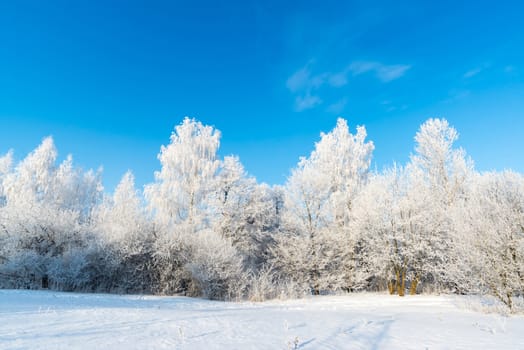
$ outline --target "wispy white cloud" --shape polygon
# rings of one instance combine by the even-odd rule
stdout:
[[[348,100],[347,98],[343,98],[338,101],[332,104],[327,107],[327,111],[331,113],[337,114],[342,113],[347,104]]]
[[[377,69],[381,64],[374,62],[360,61],[359,61],[351,63],[348,67],[348,70],[352,72],[353,75],[359,75]]]
[[[483,63],[483,64],[467,71],[463,74],[463,78],[468,79],[473,77],[479,74],[490,67],[491,65],[488,63]]]
[[[335,87],[342,87],[348,84],[347,70],[345,70],[334,74],[330,74],[328,77],[328,82],[330,86]]]
[[[379,103],[383,106],[383,107],[386,112],[391,112],[396,110],[398,108],[391,102],[393,101],[388,100],[384,100]]]
[[[315,75],[312,75],[309,65],[307,65],[293,74],[293,75],[288,78],[286,85],[289,90],[294,93],[302,91],[309,91],[317,89],[321,87],[328,81],[330,77],[330,73],[323,73]]]
[[[398,105],[394,103],[390,100],[384,100],[380,102],[380,103],[385,111],[389,113],[391,112],[398,111],[402,111],[408,109],[409,106],[405,104],[399,105]]]
[[[354,61],[347,65],[344,69],[334,72],[325,72],[314,74],[312,70],[312,60],[308,64],[294,73],[287,79],[286,84],[287,89],[295,96],[295,111],[302,111],[313,108],[319,105],[323,102],[319,95],[319,90],[324,87],[341,88],[348,84],[350,76],[355,76],[367,73],[374,74],[377,79],[384,83],[392,81],[404,76],[411,66],[407,65],[387,65],[379,62],[371,61]],[[328,111],[335,113],[340,113],[344,108],[347,102],[343,99],[328,106]]]
[[[296,92],[300,90],[305,89],[308,84],[309,84],[310,76],[310,70],[306,67],[304,67],[296,72],[291,76],[288,79],[286,83],[287,88],[292,92]]]
[[[453,89],[448,92],[448,97],[441,101],[441,103],[446,104],[448,104],[456,102],[456,101],[466,99],[472,95],[471,91],[466,89]]]
[[[297,71],[287,79],[286,86],[290,92],[292,92],[295,96],[295,103],[294,107],[295,111],[299,112],[314,108],[323,102],[321,98],[316,94],[314,92],[323,86],[329,79],[329,73],[324,73],[313,75],[310,67],[311,63],[308,63],[306,66]]]
[[[314,95],[309,94],[311,93],[307,93],[303,96],[297,96],[295,99],[295,110],[298,112],[313,108],[322,103],[323,101],[319,98],[321,97]]]
[[[359,75],[366,73],[374,73],[378,79],[384,82],[389,82],[397,79],[405,75],[405,73],[412,67],[409,65],[387,65],[379,62],[369,61],[356,61],[349,65],[348,69],[354,76]]]
[[[389,82],[395,80],[404,76],[406,72],[410,69],[410,65],[392,65],[390,66],[383,66],[379,67],[376,73],[378,78],[382,81],[385,82]]]
[[[334,73],[325,72],[318,74],[313,74],[310,68],[310,64],[309,64],[297,71],[288,78],[286,82],[286,86],[290,92],[295,95],[295,102],[294,107],[295,111],[300,112],[313,108],[323,103],[323,102],[316,92],[322,87],[326,85],[336,88],[339,88],[347,84],[347,72],[344,71],[333,74]],[[343,109],[343,106],[338,108]]]
[[[471,70],[470,70],[465,73],[464,73],[463,77],[467,79],[477,75],[484,69],[480,68],[476,68]]]
[[[384,82],[389,82],[397,79],[403,76],[412,67],[409,65],[387,65],[379,62],[367,61],[356,61],[351,63],[342,70],[337,72],[325,72],[318,74],[312,74],[309,64],[297,71],[288,78],[286,82],[287,88],[293,93],[316,90],[327,84],[332,87],[339,88],[348,84],[348,77],[350,74],[354,76],[360,75],[366,73],[374,73],[378,79]]]

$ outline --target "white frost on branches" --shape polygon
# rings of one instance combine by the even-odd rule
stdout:
[[[524,176],[511,171],[478,173],[463,149],[455,146],[459,134],[445,119],[428,119],[415,135],[414,152],[407,164],[393,166],[382,171],[370,171],[373,143],[368,141],[365,127],[358,127],[352,135],[345,120],[339,118],[334,129],[321,135],[310,155],[301,159],[284,186],[270,186],[250,177],[237,156],[219,157],[220,131],[186,117],[174,130],[167,146],[162,146],[159,154],[160,170],[155,173],[155,180],[141,191],[135,188],[133,173],[127,172],[111,195],[103,193],[101,171],[85,171],[74,164],[71,155],[58,164],[58,153],[50,136],[21,161],[15,161],[12,150],[0,158],[0,287],[6,287],[195,295],[218,299],[248,298],[259,300],[270,297],[366,290],[385,290],[400,295],[434,291],[492,294],[513,310],[513,299],[524,294]]]

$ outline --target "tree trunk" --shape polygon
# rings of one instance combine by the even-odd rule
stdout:
[[[399,294],[400,294],[400,285],[401,277],[400,268],[396,267],[395,270],[395,288],[394,288],[396,293]]]
[[[388,286],[389,294],[391,295],[395,294],[396,286],[396,284],[394,280],[390,280],[389,282],[388,280]]]
[[[397,283],[397,287],[398,295],[402,297],[405,295],[405,287],[406,269],[404,268],[402,268],[400,272],[399,270],[400,279]]]
[[[511,314],[513,312],[512,295],[512,293],[508,292],[506,293],[507,301],[507,305],[510,310]]]
[[[417,273],[414,278],[411,282],[410,289],[410,295],[415,295],[417,292],[417,288],[419,280],[419,277]]]

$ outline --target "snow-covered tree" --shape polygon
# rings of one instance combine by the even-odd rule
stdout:
[[[358,256],[360,276],[363,283],[367,281],[372,284],[368,287],[381,289],[387,283],[390,293],[397,293],[404,296],[406,276],[413,273],[412,266],[419,242],[412,222],[413,204],[409,196],[409,175],[405,169],[395,165],[393,168],[385,170],[382,174],[376,174],[356,199],[355,204],[353,227],[358,236],[359,248]]]
[[[279,223],[278,202],[278,193],[274,191],[266,184],[257,184],[255,179],[247,175],[242,165],[237,157],[226,157],[221,164],[216,183],[217,187],[216,208],[217,214],[215,231],[219,232],[233,244],[244,257],[246,269],[258,268],[267,261],[268,248],[272,241],[272,233],[277,230]]]
[[[430,191],[435,201],[448,206],[452,205],[456,200],[460,199],[464,192],[464,185],[467,179],[471,174],[473,165],[471,160],[466,157],[465,151],[461,148],[453,147],[458,138],[458,132],[444,119],[428,119],[420,128],[415,137],[416,145],[415,149],[416,153],[411,157],[412,171],[416,172],[415,177],[421,180],[422,184],[425,189]]]
[[[346,288],[352,284],[352,257],[354,246],[348,227],[354,199],[367,180],[372,152],[374,147],[372,143],[365,141],[366,132],[364,127],[358,127],[356,135],[350,134],[346,121],[339,119],[335,128],[327,134],[322,133],[321,138],[309,158],[302,158],[288,180],[286,187],[284,226],[287,233],[279,238],[280,242],[275,253],[283,271],[299,281],[308,284],[315,295],[323,289],[331,289]]]
[[[98,205],[102,198],[103,188],[101,178],[101,169],[96,172],[89,170],[85,172],[80,168],[74,166],[72,157],[70,154],[57,168],[52,177],[53,177],[51,194],[52,198],[48,199],[45,203],[54,203],[57,208],[71,210],[78,213],[82,222],[89,221],[93,213],[93,209]]]
[[[143,292],[152,291],[154,275],[152,266],[153,242],[152,226],[147,219],[140,196],[134,185],[134,176],[129,170],[122,178],[115,190],[113,196],[107,196],[97,209],[96,216],[96,229],[101,239],[97,255],[106,261],[105,265],[106,271],[105,275],[106,279],[103,283],[112,289],[127,291]]]
[[[462,250],[456,250],[456,243],[461,241],[460,233],[456,231],[455,212],[467,198],[467,180],[472,177],[474,173],[472,161],[467,158],[463,149],[454,147],[454,143],[458,138],[458,132],[444,119],[429,119],[420,128],[415,137],[416,145],[414,154],[408,167],[410,174],[410,199],[413,205],[413,209],[410,213],[411,224],[419,242],[415,253],[416,257],[412,263],[415,284],[422,278],[430,282],[436,287],[457,288],[453,280],[453,268],[461,260],[459,255]]]
[[[219,144],[220,132],[193,119],[185,118],[172,134],[170,145],[162,147],[159,156],[162,168],[155,174],[156,182],[145,187],[145,195],[157,226],[155,230],[158,234],[155,251],[155,265],[159,273],[160,291],[167,293],[180,292],[192,294],[203,294],[213,297],[220,295],[230,295],[229,290],[242,278],[236,262],[241,260],[230,241],[213,230],[216,225],[215,221],[218,216],[216,204],[218,171],[220,164],[217,154]],[[223,249],[217,250],[206,242],[219,242]],[[212,292],[208,289],[208,282],[215,286]],[[202,249],[209,249],[207,257],[202,253]],[[218,271],[229,271],[225,275]]]
[[[6,205],[7,199],[6,195],[6,191],[4,183],[5,180],[9,175],[12,171],[13,163],[13,150],[9,150],[4,156],[0,157],[0,207]]]
[[[85,281],[79,267],[86,262],[81,259],[82,254],[76,254],[75,267],[62,258],[73,251],[81,253],[88,238],[88,224],[92,210],[100,196],[102,188],[98,177],[91,172],[83,173],[80,169],[72,167],[72,160],[69,156],[60,166],[56,166],[57,152],[52,138],[48,137],[11,171],[5,171],[2,175],[2,187],[4,202],[1,212],[3,225],[2,242],[3,269],[7,275],[18,276],[17,283],[28,285],[40,285],[40,278],[55,284],[58,288],[69,289],[77,288]],[[11,162],[9,154],[6,164]]]
[[[465,213],[466,219],[466,225],[462,227],[467,234],[464,238],[469,246],[467,260],[475,274],[469,277],[476,283],[480,291],[496,296],[511,309],[513,308],[513,297],[520,296],[524,293],[524,176],[511,171],[505,171],[501,173],[489,172],[478,176],[473,188],[473,193]]]
[[[107,196],[98,209],[97,214],[97,219],[99,227],[103,232],[107,240],[129,245],[130,246],[121,247],[131,253],[136,249],[141,249],[134,245],[144,239],[147,235],[147,230],[148,226],[140,197],[134,185],[134,176],[129,170],[122,178],[115,190],[113,196]]]
[[[176,226],[184,225],[187,230],[195,232],[209,226],[209,214],[207,206],[219,165],[217,157],[217,152],[219,145],[220,132],[195,120],[186,117],[182,123],[176,127],[171,136],[171,143],[167,146],[162,146],[158,157],[162,166],[161,170],[155,173],[156,182],[145,187],[145,195],[154,214],[156,222],[166,228],[172,228]]]
[[[301,159],[283,187],[261,184],[247,174],[237,156],[218,158],[220,131],[186,117],[173,131],[169,145],[162,147],[158,157],[161,165],[152,184],[145,186],[144,197],[136,190],[131,172],[125,174],[112,195],[103,194],[101,172],[85,171],[73,164],[71,155],[57,164],[58,154],[52,138],[48,138],[17,164],[11,151],[0,158],[0,287],[40,288],[45,287],[68,290],[175,293],[219,299],[229,299],[248,296],[256,300],[285,294],[292,296],[341,290],[385,290],[401,295],[435,289],[463,293],[490,293],[513,309],[513,299],[524,294],[524,176],[510,171],[478,174],[462,149],[455,146],[459,133],[443,119],[428,119],[415,135],[415,151],[407,164],[371,174],[369,169],[373,147],[363,126],[351,134],[345,120],[339,119],[334,130],[321,135],[309,157]]]
[[[53,195],[51,192],[53,177],[56,167],[57,152],[52,138],[47,136],[38,147],[34,150],[22,161],[17,166],[15,171],[8,174],[4,180],[4,187],[7,202],[12,206],[18,205],[23,206],[29,205],[29,203],[38,203],[49,202],[49,196]]]

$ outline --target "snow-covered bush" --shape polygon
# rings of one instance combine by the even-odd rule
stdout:
[[[226,240],[213,231],[207,230],[200,233],[194,237],[190,243],[192,247],[190,257],[184,266],[191,274],[192,281],[196,289],[200,291],[200,295],[212,299],[230,300],[239,298],[242,296],[247,285],[247,277],[243,269],[241,256],[233,246]]]

